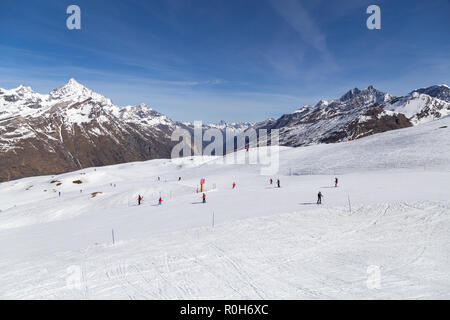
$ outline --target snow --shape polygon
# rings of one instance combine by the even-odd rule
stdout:
[[[372,118],[372,116],[366,116],[362,115],[357,118],[358,119],[358,123],[363,123],[371,120]]]
[[[103,105],[112,105],[112,101],[104,96],[93,91],[78,83],[75,79],[71,78],[66,84],[61,87],[57,88],[53,90],[49,93],[50,99],[54,100],[63,101],[82,101],[88,98],[90,98],[101,103]]]
[[[66,112],[66,120],[67,120],[66,124],[69,125],[77,124],[88,123],[93,120],[90,116],[90,115],[92,111],[92,107],[93,106],[84,104],[79,109],[71,108],[67,109]]]
[[[297,113],[301,113],[305,111],[306,111],[312,107],[309,105],[304,105],[304,106],[298,109],[293,112],[294,114]]]
[[[429,96],[415,92],[411,95],[411,99],[405,99],[406,101],[399,103],[398,103],[394,106],[399,106],[397,107],[392,107],[390,110],[402,113],[408,118],[411,118],[422,109],[424,104],[425,104],[429,97]]]
[[[155,130],[167,134],[167,128],[175,128],[175,123],[167,117],[142,104],[138,106],[129,106],[122,108],[113,104],[111,100],[85,87],[72,78],[64,85],[51,91],[50,93],[45,95],[34,92],[31,88],[22,85],[17,88],[9,90],[0,89],[0,149],[4,151],[13,150],[20,147],[20,141],[35,136],[32,128],[29,122],[40,123],[50,119],[61,118],[63,122],[63,127],[73,132],[75,125],[83,128],[83,124],[87,124],[96,121],[99,128],[92,132],[97,135],[112,133],[104,128],[101,123],[115,123],[120,127],[124,128],[130,125],[137,125],[141,129],[151,131]],[[53,131],[45,132],[41,130],[42,135],[53,140],[50,135]],[[11,132],[10,123],[19,127],[12,133],[8,133],[7,129]]]
[[[210,123],[205,125],[206,128],[213,128],[221,130],[230,130],[234,132],[238,132],[243,131],[253,126],[255,124],[251,122],[226,122],[222,120],[218,123]],[[193,126],[192,123],[191,126]]]
[[[426,94],[422,94],[415,91],[409,95],[402,98],[397,102],[387,106],[386,110],[404,114],[415,125],[425,123],[445,116],[450,115],[450,103],[430,96]],[[427,111],[428,115],[419,117],[419,114],[423,113]]]
[[[374,299],[450,299],[450,199],[450,117],[418,126],[388,132],[349,142],[298,148],[280,147],[280,173],[272,178],[281,180],[280,190],[267,182],[269,177],[260,175],[261,165],[224,164],[221,157],[196,157],[170,160],[164,159],[87,169],[55,176],[32,177],[0,184],[0,299],[7,299],[256,299]],[[202,204],[200,194],[194,193],[201,177],[206,179],[207,204]],[[374,268],[380,272],[380,287],[373,288],[368,277]],[[323,205],[315,205],[318,190],[324,194]],[[136,199],[139,194],[144,196],[143,205],[137,206]],[[80,271],[74,287],[72,280],[76,270]],[[339,188],[333,186],[335,176],[339,177]],[[161,193],[163,205],[155,205]],[[230,189],[233,182],[237,183],[236,190]],[[115,243],[110,239],[114,228]]]
[[[324,99],[320,100],[317,104],[317,105],[321,105],[325,106],[329,105],[330,102],[326,100],[322,100]]]
[[[139,106],[125,106],[115,110],[114,114],[119,117],[127,123],[131,123],[148,127],[154,127],[156,128],[161,125],[166,126],[173,127],[174,125],[173,121],[166,116],[159,113],[155,111],[151,108],[144,104],[140,104]]]

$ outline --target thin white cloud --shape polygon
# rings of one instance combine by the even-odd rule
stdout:
[[[277,13],[300,35],[303,41],[311,46],[322,54],[328,56],[329,52],[326,42],[326,37],[325,35],[316,24],[313,19],[299,1],[295,0],[270,0],[271,4]]]

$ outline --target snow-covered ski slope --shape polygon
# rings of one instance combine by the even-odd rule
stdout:
[[[71,299],[368,299],[378,298],[449,299],[450,293],[450,117],[406,129],[392,131],[349,142],[300,148],[280,148],[280,174],[273,176],[274,184],[269,184],[269,177],[260,175],[260,165],[228,165],[216,157],[158,160],[87,169],[61,175],[27,178],[0,184],[0,298]],[[201,177],[206,179],[207,204],[201,203],[201,196],[195,192]],[[315,205],[318,190],[324,194],[322,206]],[[142,205],[137,205],[138,194],[145,196]],[[334,188],[334,177],[339,177],[339,187]],[[161,207],[156,204],[160,195],[164,198]],[[279,177],[282,188],[274,188]],[[116,240],[112,244],[112,229]]]

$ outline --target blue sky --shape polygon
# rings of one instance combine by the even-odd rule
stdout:
[[[450,82],[450,4],[448,0],[421,1],[311,0],[186,0],[118,1],[44,0],[40,1],[2,0],[0,15],[0,87],[13,88],[23,83],[44,94],[73,77],[88,87],[112,99],[118,105],[133,105],[143,102],[174,119],[185,121],[201,120],[207,122],[223,119],[228,121],[259,120],[291,112],[305,104],[314,104],[321,98],[328,99],[338,97],[353,87],[363,88],[371,85],[395,95],[404,95],[414,88]],[[366,7],[375,3],[381,7],[381,30],[367,30],[366,25]],[[81,9],[81,30],[67,30],[66,25],[66,7],[76,3]]]

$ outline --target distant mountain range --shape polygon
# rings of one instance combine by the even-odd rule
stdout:
[[[23,85],[11,90],[0,89],[0,181],[30,176],[61,173],[88,167],[159,158],[169,158],[172,148],[177,143],[170,140],[171,133],[178,127],[192,131],[194,124],[177,122],[143,104],[136,106],[117,107],[111,100],[81,85],[75,79],[70,79],[65,85],[53,90],[48,94],[40,94]],[[377,90],[371,86],[362,90],[355,88],[347,92],[339,99],[327,101],[321,100],[314,106],[305,106],[290,114],[286,114],[277,119],[270,119],[257,123],[246,122],[238,123],[229,123],[222,121],[216,124],[205,124],[202,129],[215,128],[223,131],[230,129],[241,134],[253,135],[253,129],[280,129],[280,144],[288,146],[300,146],[321,143],[330,143],[355,139],[381,132],[416,125],[437,119],[450,114],[450,88],[446,85],[437,85],[426,88],[417,89],[403,97],[395,97]]]
[[[349,91],[338,99],[327,101],[322,99],[314,106],[307,105],[290,114],[286,114],[277,119],[269,119],[254,125],[252,129],[280,129],[280,144],[287,146],[302,146],[320,143],[332,143],[361,138],[373,134],[395,129],[403,128],[438,119],[450,114],[450,88],[446,85],[437,85],[432,87],[417,89],[403,97],[394,97],[387,93],[382,92],[371,86],[362,90],[355,88]]]

